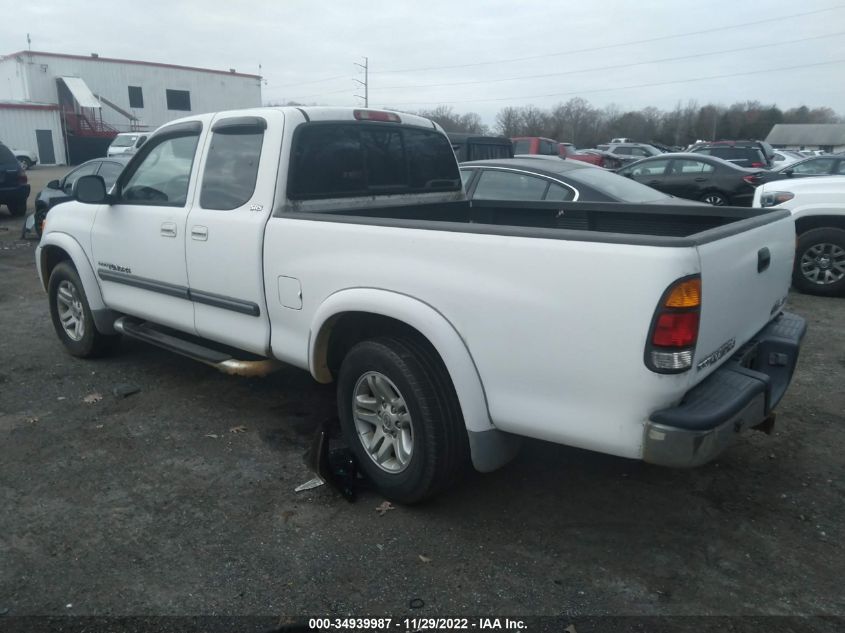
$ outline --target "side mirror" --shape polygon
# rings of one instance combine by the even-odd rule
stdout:
[[[73,195],[76,200],[83,203],[92,204],[101,204],[107,202],[107,192],[104,180],[101,176],[93,175],[87,175],[79,178],[75,183],[73,189]]]
[[[60,182],[57,178],[53,180],[49,181],[46,186],[47,188],[57,190],[61,190],[61,187]]]
[[[788,177],[792,177],[794,173],[794,169],[790,168],[786,168],[783,173]]]

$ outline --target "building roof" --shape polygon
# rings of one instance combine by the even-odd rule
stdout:
[[[38,51],[20,51],[3,56],[0,56],[0,61],[10,58],[14,58],[26,55],[95,61],[110,63],[116,63],[131,64],[155,67],[167,68],[190,71],[210,73],[249,78],[261,79],[260,75],[242,73],[212,69],[179,65],[164,63],[116,58],[111,58],[91,55],[87,56],[83,55],[67,54]]]
[[[766,139],[769,144],[778,145],[823,145],[836,146],[845,145],[845,124],[775,124]]]

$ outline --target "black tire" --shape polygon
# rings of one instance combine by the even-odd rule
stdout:
[[[427,342],[404,336],[371,339],[358,343],[345,356],[339,373],[337,390],[339,415],[344,435],[360,466],[376,487],[386,498],[399,503],[410,504],[425,500],[455,482],[465,471],[469,455],[467,434],[454,386],[440,358]],[[405,470],[395,473],[385,472],[371,457],[364,445],[353,418],[353,401],[356,385],[369,372],[377,372],[388,378],[400,392],[410,413],[413,436],[413,449]]]
[[[822,227],[806,231],[798,237],[792,281],[795,288],[803,293],[822,296],[845,296],[845,271],[841,269],[845,264],[845,230],[831,227]]]
[[[715,206],[725,206],[729,204],[728,198],[723,194],[717,191],[711,191],[703,195],[700,199],[700,201]]]
[[[66,261],[58,264],[51,273],[48,285],[48,296],[51,318],[57,335],[70,354],[77,357],[86,358],[102,356],[112,351],[120,339],[120,335],[105,335],[97,331],[82,283],[75,269],[71,263]],[[58,293],[60,286],[64,283],[69,284],[75,288],[80,306],[84,327],[83,332],[78,340],[74,340],[65,330],[60,321]]]
[[[32,166],[32,161],[27,157],[22,156],[17,158],[22,169],[29,170]]]
[[[18,217],[23,216],[26,212],[27,206],[27,202],[24,198],[24,200],[17,200],[13,202],[8,202],[7,206],[12,216]]]

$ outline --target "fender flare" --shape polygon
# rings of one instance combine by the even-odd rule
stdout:
[[[375,314],[395,319],[412,327],[428,339],[443,360],[456,391],[467,431],[473,467],[480,472],[490,472],[509,462],[519,451],[520,438],[496,429],[491,420],[486,395],[478,369],[465,342],[451,322],[432,306],[418,299],[398,292],[376,288],[351,288],[338,291],[326,298],[316,310],[312,319],[308,343],[308,366],[313,377],[320,382],[330,382],[332,378],[326,362],[333,317],[346,312],[359,312]]]
[[[414,328],[427,338],[441,357],[455,387],[468,431],[484,431],[493,428],[488,409],[486,397],[478,370],[465,343],[451,323],[433,307],[415,298],[393,291],[374,288],[353,288],[339,291],[325,299],[315,312],[309,334],[309,368],[313,376],[320,382],[331,381],[326,364],[327,346],[333,317],[345,312],[361,312],[375,314],[395,319]]]
[[[46,291],[49,279],[44,268],[46,263],[46,252],[48,247],[58,248],[66,253],[72,262],[82,282],[84,291],[98,331],[104,334],[115,334],[113,323],[117,315],[106,306],[96,275],[89,259],[83,248],[76,239],[67,233],[57,232],[49,232],[42,237],[37,249],[36,262],[40,278]]]

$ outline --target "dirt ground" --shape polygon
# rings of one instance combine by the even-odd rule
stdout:
[[[693,615],[845,615],[843,528],[845,388],[845,299],[824,299],[792,294],[789,307],[808,318],[810,329],[792,387],[781,404],[775,435],[747,434],[717,462],[694,470],[676,471],[540,442],[527,442],[518,460],[494,474],[470,476],[461,486],[423,506],[375,512],[382,499],[369,492],[352,505],[324,488],[296,494],[294,488],[311,477],[301,459],[316,426],[334,411],[334,388],[318,385],[300,370],[286,369],[264,379],[229,378],[202,364],[138,343],[124,342],[118,355],[99,361],[80,361],[65,354],[51,327],[45,294],[35,277],[34,242],[19,240],[22,219],[10,217],[0,210],[0,593],[0,614],[115,615],[241,614],[558,615],[573,617],[608,614]],[[34,193],[61,169],[36,168],[29,173]],[[125,398],[113,391],[122,384],[141,390]],[[101,401],[85,403],[89,394],[102,394]],[[411,610],[415,598],[425,606]]]

